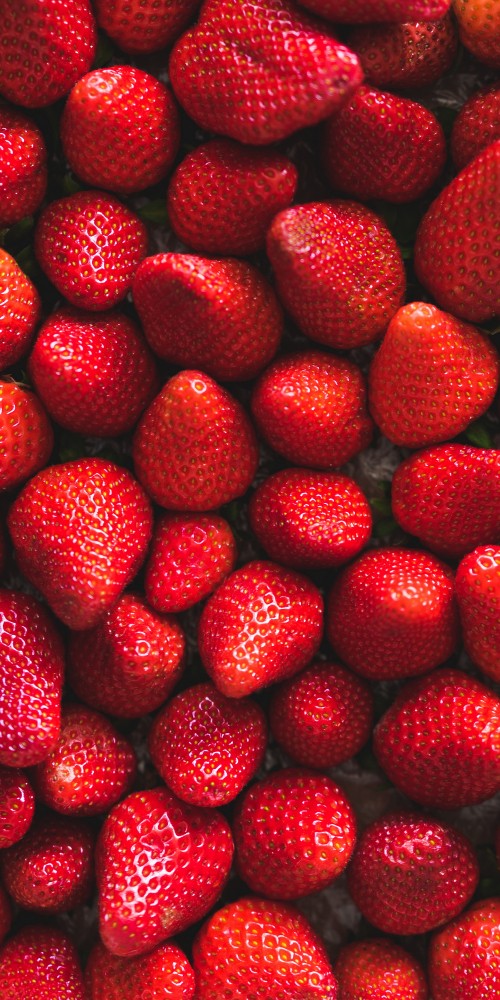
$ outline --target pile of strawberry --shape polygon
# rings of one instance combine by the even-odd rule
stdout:
[[[149,0],[0,0],[0,510],[0,997],[5,1000],[481,1000],[500,996],[500,635],[500,452],[498,431],[500,254],[500,1],[493,0]],[[451,121],[437,118],[434,87],[462,58],[483,80]],[[342,898],[357,933],[333,949],[331,927]],[[490,805],[488,833],[474,830],[474,806]],[[308,921],[318,899],[329,900],[327,920]],[[383,808],[371,799],[367,773],[383,796]],[[376,472],[386,455],[391,467],[385,479]]]

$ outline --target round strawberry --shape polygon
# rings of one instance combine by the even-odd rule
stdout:
[[[0,371],[16,364],[29,349],[41,311],[41,303],[37,290],[30,280],[21,270],[13,257],[0,248]]]
[[[496,0],[453,0],[453,9],[457,19],[460,39],[464,46],[482,62],[497,69],[500,68],[500,8]]]
[[[20,770],[10,767],[0,766],[0,849],[9,847],[21,840],[29,829],[33,819],[35,804],[33,789],[26,775]]]
[[[123,51],[134,54],[150,53],[166,47],[175,40],[194,17],[202,0],[93,0],[98,25],[106,32]]]
[[[85,980],[88,993],[88,1000],[193,1000],[195,987],[194,972],[184,954],[175,944],[169,943],[161,945],[146,955],[133,958],[122,958],[109,952],[102,943],[98,942],[92,949],[85,971]]]
[[[341,948],[335,966],[335,973],[339,981],[340,997],[344,1000],[428,1000],[428,988],[423,968],[416,958],[390,939],[374,938],[373,939],[356,941]]]
[[[76,950],[70,938],[60,931],[47,926],[30,926],[22,929],[4,945],[0,952],[0,989],[3,1000],[55,1000],[84,1000],[84,989],[83,978]]]
[[[450,139],[452,156],[456,167],[460,171],[485,148],[494,141],[500,138],[500,85],[495,85],[479,90],[470,97],[461,108],[454,121]]]
[[[44,408],[36,395],[12,381],[0,381],[0,490],[11,489],[30,477],[48,462],[54,443],[52,427]]]
[[[438,1000],[489,1000],[497,993],[500,974],[500,898],[493,898],[479,901],[431,938],[429,957],[429,977],[432,994]]]
[[[377,87],[386,87],[404,90],[430,86],[451,69],[457,52],[458,40],[455,25],[450,12],[440,20],[420,21],[406,23],[386,23],[362,25],[352,30],[349,35],[349,47],[356,52],[368,80]]]
[[[500,546],[484,546],[476,549],[462,560],[457,570],[456,579],[456,592],[460,613],[465,649],[477,667],[484,673],[495,681],[500,681]]]
[[[2,177],[0,181],[0,227],[9,226],[37,211],[45,194],[47,183],[47,153],[42,133],[36,123],[15,108],[0,103],[0,155],[2,163]]]
[[[301,4],[312,12],[328,19],[340,22],[356,23],[373,22],[401,22],[423,20],[433,20],[446,14],[450,6],[450,0],[301,0]]]

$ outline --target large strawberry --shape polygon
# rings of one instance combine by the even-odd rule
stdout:
[[[37,289],[20,268],[12,256],[0,248],[0,371],[16,363],[27,352],[33,338],[35,327],[40,317],[41,303]]]
[[[147,954],[132,958],[123,958],[113,954],[99,941],[92,949],[85,971],[85,980],[88,993],[88,1000],[146,1000],[193,1000],[195,987],[194,972],[182,951],[174,944],[170,942],[159,946]]]
[[[35,804],[33,789],[27,777],[22,771],[12,767],[7,767],[0,765],[0,849],[8,847],[21,840],[28,830],[33,819]]]
[[[453,0],[453,9],[457,19],[460,38],[464,46],[483,62],[497,69],[500,68],[500,6],[496,0]]]
[[[366,940],[358,940],[341,948],[335,966],[335,973],[339,981],[340,997],[344,1000],[428,1000],[428,991],[426,979],[422,966],[416,958],[392,940],[379,938],[371,938]]]
[[[434,20],[443,16],[449,9],[451,0],[300,0],[301,5],[307,8],[314,13],[337,22],[359,23],[370,22],[402,22],[424,20]]]
[[[494,141],[500,138],[500,83],[477,91],[467,100],[460,110],[454,121],[450,139],[452,156],[457,169],[461,170],[485,148]]]
[[[30,926],[22,929],[4,945],[0,951],[0,989],[2,1000],[72,1000],[85,1000],[83,978],[76,950],[70,938],[62,932],[47,926]]]
[[[353,29],[349,36],[349,45],[358,56],[367,79],[376,86],[394,88],[403,90],[432,85],[452,67],[457,49],[457,33],[452,16],[448,14],[440,20],[394,23],[369,24]]]
[[[2,163],[2,175],[0,179],[0,227],[9,226],[37,211],[45,194],[47,183],[47,153],[42,133],[36,123],[18,110],[0,103],[0,156]]]
[[[149,53],[164,48],[175,40],[194,17],[201,0],[93,0],[98,25],[108,34],[123,51],[135,54]]]
[[[459,565],[456,576],[456,592],[460,613],[465,648],[475,665],[489,677],[496,681],[500,681],[500,548],[497,544],[477,548],[466,556]]]
[[[48,462],[53,447],[54,439],[52,426],[38,396],[14,382],[0,380],[0,490],[11,489],[30,477]]]
[[[479,901],[432,937],[430,942],[428,971],[432,996],[439,1000],[490,1000],[498,991],[500,972],[499,950],[500,946],[500,899],[497,897]]]

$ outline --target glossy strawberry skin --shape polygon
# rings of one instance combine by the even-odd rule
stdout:
[[[14,382],[0,380],[0,490],[11,489],[30,477],[47,463],[52,451],[54,440],[52,426],[38,396]]]
[[[44,197],[47,184],[47,153],[42,133],[34,121],[17,110],[6,105],[0,105],[0,154],[3,174],[0,184],[0,226],[11,226],[25,217],[37,211]]]
[[[425,975],[422,966],[413,955],[391,940],[379,938],[371,938],[367,940],[358,940],[341,948],[335,966],[335,973],[339,982],[341,1000],[428,1000],[429,994]]]
[[[500,137],[500,85],[482,89],[473,94],[465,103],[460,110],[454,121],[450,139],[452,157],[456,167],[460,171],[485,148]]]
[[[476,666],[488,677],[500,682],[500,546],[482,546],[465,556],[457,570],[455,586],[460,613],[465,649]]]
[[[398,23],[369,24],[353,29],[349,35],[349,46],[358,56],[368,81],[377,87],[404,90],[430,86],[451,69],[458,47],[457,32],[452,18],[449,14],[439,20]]]
[[[47,926],[36,925],[23,928],[3,946],[0,952],[0,984],[3,1000],[44,1000],[85,1000],[83,978],[76,950],[70,938],[60,931]]]
[[[34,335],[34,331],[40,317],[41,303],[37,290],[31,281],[21,270],[12,256],[0,248],[0,371],[16,364],[28,350]]]
[[[146,955],[135,958],[121,958],[108,951],[102,943],[98,942],[92,949],[85,971],[85,980],[88,993],[88,1000],[142,1000],[146,997],[150,1000],[193,1000],[195,987],[194,973],[185,955],[175,944],[169,943],[161,945]]]
[[[457,19],[460,39],[464,46],[482,62],[495,68],[500,68],[500,9],[496,3],[489,0],[453,0],[453,9]]]
[[[21,840],[27,832],[33,819],[35,804],[34,792],[30,783],[23,771],[10,767],[0,766],[0,848],[3,849],[11,846]]]
[[[181,33],[193,18],[202,0],[93,0],[97,22],[124,52],[138,54],[153,52],[170,45]]]
[[[450,0],[300,0],[301,4],[313,13],[339,23],[390,22],[402,22],[422,20],[432,20],[444,16],[450,7]]]
[[[431,938],[429,956],[429,978],[432,995],[442,1000],[459,1000],[466,996],[468,1000],[489,1000],[497,989],[499,969],[498,951],[500,940],[500,901],[497,897],[484,900],[480,900]]]

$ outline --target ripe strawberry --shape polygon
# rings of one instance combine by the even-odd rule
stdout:
[[[325,122],[323,156],[326,175],[333,188],[363,200],[379,198],[396,203],[404,203],[418,198],[437,180],[443,169],[446,158],[446,142],[443,130],[437,119],[428,109],[414,101],[363,85],[344,106]]]
[[[0,248],[0,371],[16,364],[28,350],[33,337],[35,328],[40,318],[41,304],[37,290],[30,280],[21,270],[13,257]]]
[[[0,885],[0,944],[1,944],[11,928],[12,916],[12,911],[10,901],[4,889]]]
[[[42,401],[55,421],[69,430],[86,435],[113,436],[130,431],[158,389],[158,380],[155,362],[137,325],[126,315],[115,312],[103,314],[87,313],[63,306],[55,311],[41,327],[29,360],[28,368],[30,376]]]
[[[52,427],[45,411],[37,396],[14,382],[0,380],[0,490],[11,489],[30,477],[46,464],[52,451],[54,441]]]
[[[441,20],[419,21],[408,23],[389,23],[361,25],[349,34],[349,46],[358,56],[367,79],[374,85],[382,88],[386,87],[404,90],[430,86],[451,69],[457,50],[457,34],[454,22],[450,14],[446,14]]]
[[[225,906],[210,917],[200,930],[193,945],[193,961],[196,979],[196,1000],[245,1000],[261,995],[268,1000],[338,1000],[337,982],[330,965],[324,944],[303,916],[290,905],[253,897],[241,899]]]
[[[394,475],[392,486],[392,507],[395,518],[404,530],[418,537],[426,546],[448,557],[460,557],[479,545],[500,542],[500,450],[491,450],[456,444],[447,444],[425,449],[411,456],[400,464]]]
[[[495,68],[500,68],[500,7],[497,0],[453,0],[453,9],[458,22],[458,27],[460,39],[464,46],[484,63]]]
[[[155,610],[164,613],[185,611],[209,595],[234,568],[237,556],[236,541],[227,521],[215,514],[166,514],[160,516],[156,525],[145,569],[144,589],[148,601]]]
[[[419,448],[452,438],[466,429],[469,423],[483,414],[493,402],[500,378],[500,357],[490,339],[474,327],[427,303],[415,302],[401,308],[392,319],[381,345],[371,365],[369,379],[370,413],[386,437],[400,446]]]
[[[134,54],[154,52],[171,44],[181,33],[194,17],[201,0],[93,0],[98,25],[108,34],[123,51]]]
[[[294,899],[323,889],[341,874],[351,858],[356,838],[356,822],[353,810],[343,791],[327,776],[296,768],[287,768],[269,775],[246,791],[238,807],[233,824],[237,870],[252,891],[273,899]]]
[[[365,545],[370,537],[372,522],[370,507],[363,493],[353,479],[338,473],[319,472],[300,469],[285,469],[272,474],[258,487],[249,504],[250,525],[269,557],[285,565],[297,568],[335,567],[353,558]]]
[[[116,955],[133,957],[149,951],[169,937],[182,931],[200,919],[212,908],[219,896],[229,873],[233,851],[233,844],[229,824],[217,811],[201,809],[181,803],[166,787],[135,793],[113,808],[106,819],[97,843],[96,860],[101,938],[105,946]]]
[[[232,0],[206,0],[198,24],[184,34],[174,47],[169,64],[171,83],[178,100],[191,118],[204,128],[253,145],[267,144],[284,138],[302,127],[315,124],[328,116],[344,102],[361,82],[362,73],[356,56],[336,40],[329,28],[302,12],[289,0],[261,0],[257,3],[241,3],[236,13]]]
[[[429,977],[432,994],[438,1000],[490,1000],[498,989],[500,969],[499,953],[500,941],[500,899],[497,897],[477,902],[468,910],[431,938],[429,956]]]
[[[425,20],[434,20],[445,15],[449,8],[451,0],[300,0],[301,5],[307,8],[314,13],[337,22],[359,23],[370,22],[403,22]]]
[[[496,681],[500,680],[500,547],[491,545],[477,548],[462,560],[456,573],[456,592],[460,613],[465,648],[475,665],[489,677]]]
[[[35,231],[35,252],[40,265],[57,289],[74,306],[95,311],[111,308],[123,299],[129,291],[134,273],[147,250],[147,234],[145,226],[138,217],[113,196],[97,191],[83,191],[51,203],[42,213]]]
[[[62,932],[47,926],[30,926],[22,929],[0,949],[0,990],[3,1000],[55,1000],[85,1000],[83,978],[76,950],[70,938]]]
[[[493,318],[500,309],[500,276],[496,249],[498,214],[496,210],[500,193],[500,138],[477,155],[454,180],[441,191],[424,216],[419,227],[415,244],[414,261],[417,277],[442,308],[461,318],[477,323]]]
[[[370,444],[374,427],[366,408],[366,389],[364,377],[359,368],[349,360],[314,350],[310,350],[279,358],[263,374],[254,389],[251,401],[253,415],[258,429],[268,444],[287,460],[296,464],[328,470],[340,466]]]
[[[374,733],[374,748],[380,764],[396,787],[419,804],[433,808],[453,809],[481,802],[500,790],[500,699],[480,682],[458,670],[443,669],[405,685],[392,705],[379,722]]]
[[[152,499],[157,503],[172,510],[189,511],[207,511],[229,502],[245,493],[252,481],[258,464],[258,449],[253,428],[242,406],[223,388],[201,371],[186,370],[174,375],[155,398],[140,421],[133,440],[132,452],[137,476]]]
[[[183,368],[198,368],[222,381],[246,380],[255,377],[273,358],[279,346],[283,325],[282,310],[271,286],[258,270],[247,263],[233,259],[215,260],[185,254],[167,253],[147,258],[138,269],[133,282],[133,298],[148,342],[158,356]]]
[[[156,718],[149,735],[148,746],[153,763],[163,780],[179,798],[193,805],[211,807],[223,806],[234,799],[254,776],[262,763],[266,747],[267,729],[265,716],[261,708],[249,699],[235,700],[224,697],[213,685],[206,683],[196,685],[180,693],[165,706]]]
[[[465,102],[454,121],[450,139],[452,156],[456,167],[460,171],[484,149],[494,141],[500,138],[500,84],[477,91]]]
[[[167,698],[181,676],[184,664],[185,642],[183,632],[174,618],[161,615],[151,610],[138,594],[126,593],[121,596],[95,628],[88,631],[71,634],[69,643],[68,680],[79,697],[94,708],[114,716],[134,718],[157,709]]]
[[[2,163],[2,176],[0,180],[0,226],[9,226],[37,211],[45,194],[47,183],[47,153],[42,133],[36,123],[17,109],[0,103],[0,155]]]
[[[128,471],[100,458],[86,458],[43,469],[25,486],[9,510],[8,523],[20,569],[41,592],[58,617],[72,629],[90,629],[99,622],[135,575],[143,560],[152,533],[152,515],[149,501],[140,486]]]
[[[0,0],[0,18],[2,25],[2,45],[0,49],[0,93],[9,100],[25,107],[37,108],[53,103],[66,94],[79,77],[89,69],[94,57],[96,42],[96,29],[90,2],[86,0],[17,0],[14,5],[8,0]]]
[[[64,651],[62,642],[51,617],[43,606],[31,596],[2,589],[0,597],[0,763],[14,768],[34,765],[44,759],[57,741],[60,728],[60,710],[64,668]]]
[[[232,573],[207,601],[200,619],[198,633],[199,652],[206,670],[220,691],[228,697],[240,698],[268,685],[298,673],[316,653],[320,645],[323,625],[323,602],[320,592],[306,577],[268,561],[253,561]]]
[[[334,200],[330,202],[314,202],[289,208],[276,215],[268,233],[267,250],[274,272],[280,298],[304,334],[311,339],[337,349],[351,349],[374,341],[384,333],[388,323],[402,302],[405,289],[405,273],[400,251],[394,238],[381,218],[366,207],[355,202]]]
[[[169,89],[152,75],[132,66],[120,65],[94,70],[79,79],[70,92],[61,118],[60,133],[64,155],[75,174],[90,186],[107,189],[125,195],[140,191],[163,180],[172,165],[178,151],[180,136],[179,118],[176,105]]]
[[[182,951],[174,944],[169,943],[161,945],[148,954],[134,958],[121,958],[108,951],[99,941],[92,949],[85,971],[85,980],[88,993],[88,1000],[146,1000],[193,1000],[195,988],[194,972]]]
[[[0,766],[0,850],[9,847],[21,840],[29,829],[34,815],[35,799],[31,785],[25,774],[20,770],[10,767]]]
[[[341,948],[335,966],[335,973],[339,982],[341,1000],[428,1000],[428,990],[425,974],[419,961],[398,944],[389,939],[376,938],[356,941]]]
[[[294,197],[298,179],[298,171],[292,162],[274,148],[262,149],[244,146],[228,139],[215,139],[197,147],[185,157],[172,176],[167,195],[167,209],[172,228],[178,237],[197,252],[218,255],[248,255],[264,248],[266,232],[275,215],[290,205]]]

